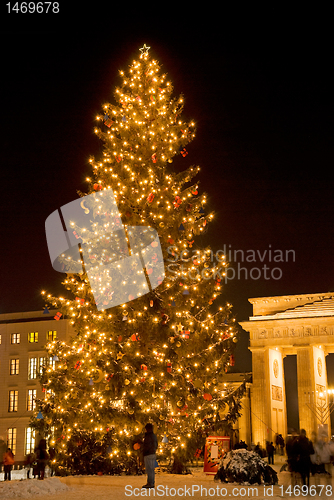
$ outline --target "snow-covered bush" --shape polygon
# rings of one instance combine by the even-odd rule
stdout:
[[[252,484],[256,483],[260,484],[263,482],[267,484],[277,484],[278,480],[276,471],[271,467],[255,452],[242,449],[230,451],[221,461],[215,479],[224,482],[228,482],[247,483]]]

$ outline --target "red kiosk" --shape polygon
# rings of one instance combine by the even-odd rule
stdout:
[[[226,436],[208,436],[206,439],[204,458],[204,472],[207,474],[215,474],[218,470],[218,466],[220,461],[230,449],[230,437]]]

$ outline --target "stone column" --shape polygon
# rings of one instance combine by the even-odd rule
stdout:
[[[300,429],[305,429],[309,438],[312,438],[312,433],[317,431],[317,424],[315,415],[307,405],[309,403],[310,395],[315,389],[314,365],[313,352],[313,346],[297,347],[297,371],[299,418]]]
[[[239,436],[239,440],[242,440],[246,442],[249,447],[251,444],[251,415],[250,411],[251,407],[250,396],[250,384],[246,384],[246,389],[245,394],[241,400],[241,415],[238,420]]]
[[[252,349],[252,375],[253,379],[251,399],[252,417],[252,441],[256,444],[259,442],[262,447],[265,447],[268,436],[270,421],[270,390],[268,362],[268,350],[263,348]]]

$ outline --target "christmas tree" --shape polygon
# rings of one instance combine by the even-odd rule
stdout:
[[[214,259],[210,248],[199,248],[196,242],[206,231],[214,215],[206,210],[206,195],[200,193],[198,182],[193,181],[200,168],[192,166],[182,171],[173,165],[173,160],[180,155],[185,164],[189,159],[186,147],[195,137],[195,123],[182,119],[183,97],[172,97],[173,88],[157,61],[150,57],[149,48],[144,45],[137,60],[133,61],[127,73],[120,72],[122,84],[114,90],[114,103],[105,103],[97,118],[96,134],[104,143],[100,159],[90,158],[92,172],[86,193],[78,193],[86,197],[79,206],[92,223],[86,238],[80,217],[72,223],[73,233],[83,247],[95,231],[95,246],[82,251],[79,260],[65,254],[59,257],[63,270],[73,269],[73,261],[78,265],[78,273],[69,272],[63,283],[72,298],[56,297],[45,294],[48,305],[57,308],[58,314],[71,319],[76,335],[67,342],[52,341],[46,346],[53,363],[46,367],[41,378],[45,399],[38,402],[39,416],[32,424],[45,435],[52,435],[52,445],[56,447],[58,467],[74,472],[118,471],[120,462],[130,469],[136,455],[140,453],[142,430],[148,421],[152,422],[158,437],[160,457],[176,457],[187,460],[200,455],[206,434],[226,434],[238,416],[239,403],[244,387],[232,388],[222,382],[222,376],[234,362],[233,349],[236,341],[237,327],[229,305],[217,306],[215,301],[220,294],[227,264],[223,255]],[[110,278],[99,285],[99,274],[107,262],[115,262],[126,255],[130,247],[129,228],[153,228],[145,235],[147,247],[151,246],[150,261],[136,260],[129,273],[144,273],[148,289],[137,289],[123,300],[121,283]],[[158,253],[157,233],[165,266],[153,288],[148,285]],[[109,193],[116,205],[122,224],[116,228],[111,222],[116,220],[108,209]],[[116,296],[119,305],[109,307]],[[145,264],[144,270],[139,268],[140,261]],[[94,204],[98,195],[101,204]]]

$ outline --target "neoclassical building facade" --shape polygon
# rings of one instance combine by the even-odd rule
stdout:
[[[314,294],[293,295],[251,298],[250,302],[253,306],[253,316],[240,324],[250,335],[250,349],[252,353],[252,381],[251,398],[252,420],[252,441],[264,446],[267,441],[274,441],[276,433],[287,436],[286,390],[283,358],[293,354],[297,356],[297,374],[299,426],[305,429],[309,437],[321,429],[330,437],[330,401],[334,397],[328,392],[326,361],[326,356],[334,351],[334,293]]]
[[[23,464],[26,455],[34,450],[35,444],[35,434],[29,423],[36,410],[36,399],[43,399],[44,395],[39,380],[39,375],[44,365],[53,365],[55,362],[53,358],[48,358],[45,346],[49,341],[56,340],[66,341],[74,332],[69,320],[55,317],[56,311],[46,309],[42,311],[37,311],[0,314],[0,442],[4,441],[14,452],[16,464]]]

